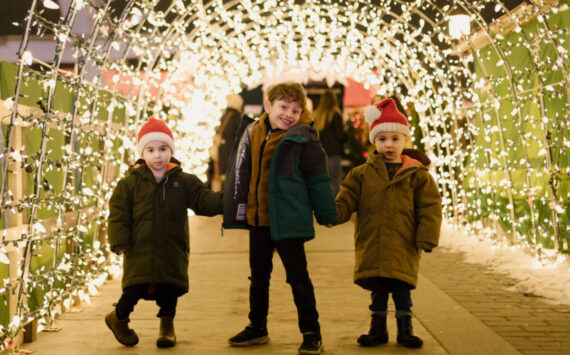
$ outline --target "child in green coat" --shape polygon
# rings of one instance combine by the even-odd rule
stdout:
[[[269,287],[274,251],[278,253],[286,270],[287,282],[291,285],[294,301],[297,308],[300,331],[303,335],[303,341],[299,349],[299,354],[319,354],[322,350],[321,334],[313,286],[308,274],[304,243],[314,238],[313,212],[319,224],[330,224],[336,220],[336,211],[326,164],[326,155],[318,139],[318,133],[306,108],[306,92],[299,83],[287,82],[273,85],[267,92],[267,99],[264,103],[266,112],[258,121],[249,123],[246,117],[236,141],[228,167],[227,179],[224,188],[224,227],[229,228],[244,227],[250,230],[249,258],[251,272],[249,326],[228,340],[233,347],[268,343],[267,319],[269,303]]]
[[[442,216],[441,199],[437,185],[424,164],[411,156],[417,157],[420,152],[412,150],[403,151],[406,144],[411,143],[408,120],[397,108],[394,101],[389,98],[366,108],[365,117],[370,124],[369,140],[376,146],[376,152],[369,157],[367,162],[353,169],[344,180],[336,199],[338,218],[337,223],[347,222],[353,212],[357,213],[355,229],[355,283],[372,292],[372,319],[369,333],[360,336],[357,342],[363,346],[373,346],[388,342],[386,319],[388,299],[390,292],[395,304],[398,329],[397,343],[407,347],[415,348],[423,346],[422,340],[413,334],[411,319],[411,290],[416,288],[421,250],[429,252],[438,244]]]
[[[178,297],[188,292],[189,236],[188,216],[187,209],[192,209],[196,214],[211,216],[222,213],[222,194],[212,192],[194,175],[183,172],[178,161],[172,157],[175,150],[172,132],[163,121],[150,117],[140,130],[137,141],[137,149],[141,157],[136,163],[118,183],[109,202],[108,233],[111,250],[118,254],[124,254],[122,289],[122,294],[114,310],[105,317],[106,323],[120,343],[127,346],[135,346],[138,342],[138,337],[134,331],[128,327],[129,316],[140,299],[155,300],[159,308],[160,327],[157,347],[173,347],[176,341],[173,323]]]

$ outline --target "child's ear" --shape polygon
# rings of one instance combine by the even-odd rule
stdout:
[[[265,99],[264,102],[264,108],[267,113],[269,113],[269,112],[271,108],[271,102],[267,99]]]

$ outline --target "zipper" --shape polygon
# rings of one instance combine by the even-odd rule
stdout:
[[[167,177],[166,175],[165,180],[162,186],[163,194],[163,201],[165,200],[166,186],[166,184],[168,180],[168,175]]]
[[[268,140],[271,133],[271,128],[269,128],[266,136],[260,148],[259,159],[258,174],[256,182],[256,207],[255,222],[255,226],[259,226],[259,192],[258,190],[260,181],[262,164],[262,160],[263,156],[264,148]]]

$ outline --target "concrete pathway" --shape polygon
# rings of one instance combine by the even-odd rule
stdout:
[[[37,341],[21,346],[22,351],[31,351],[35,354],[82,354],[153,354],[157,353],[190,354],[296,354],[301,338],[297,325],[297,316],[289,285],[285,281],[285,274],[279,257],[275,255],[270,296],[270,310],[268,324],[271,341],[267,345],[244,348],[231,348],[226,340],[247,325],[249,279],[248,254],[248,235],[246,231],[227,230],[220,236],[221,218],[190,217],[191,231],[190,292],[179,300],[175,325],[178,342],[175,348],[158,350],[155,345],[158,330],[157,307],[154,302],[140,301],[131,317],[131,326],[139,333],[140,343],[131,349],[118,344],[103,322],[104,315],[110,311],[120,295],[120,280],[108,281],[101,289],[100,295],[92,298],[91,304],[81,305],[81,312],[67,313],[56,323],[62,330],[56,333],[39,333]],[[397,345],[395,339],[397,333],[392,303],[388,323],[390,340],[388,344],[374,348],[364,348],[357,345],[356,338],[368,329],[370,295],[352,282],[353,258],[352,222],[331,229],[317,227],[317,238],[306,245],[310,276],[314,283],[326,354],[365,354],[381,352],[385,354],[518,354],[517,349],[438,286],[436,282],[422,273],[417,290],[412,292],[415,333],[424,340],[424,347],[416,350],[407,349]],[[438,274],[438,265],[444,265],[447,259],[442,251],[423,256],[422,265],[427,264],[427,272]],[[570,346],[564,350],[563,344],[559,354],[570,354]]]

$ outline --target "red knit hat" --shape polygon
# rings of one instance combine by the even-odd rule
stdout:
[[[374,144],[374,141],[377,134],[381,132],[397,132],[405,135],[410,136],[409,124],[406,116],[399,111],[394,100],[390,98],[387,98],[373,105],[369,106],[365,109],[365,120],[370,123],[369,138],[371,143]]]
[[[172,132],[168,127],[165,122],[160,120],[153,117],[150,117],[148,121],[142,126],[138,134],[137,141],[137,149],[141,157],[145,145],[151,141],[156,140],[161,141],[167,144],[171,150],[173,155],[175,151],[174,144],[174,140]]]

